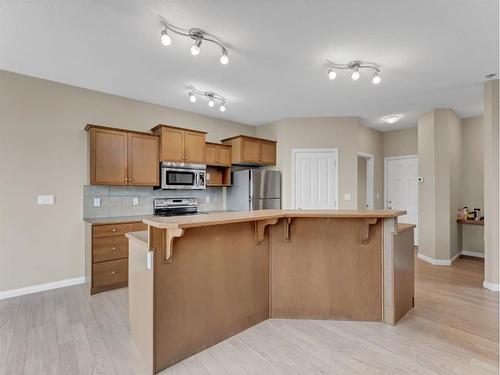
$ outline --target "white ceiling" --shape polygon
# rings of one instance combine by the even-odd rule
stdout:
[[[499,37],[497,0],[300,0],[178,0],[166,1],[142,0],[44,0],[0,0],[0,69],[12,71],[100,91],[255,125],[289,117],[360,116],[369,126],[383,131],[415,126],[417,115],[436,107],[452,107],[462,118],[482,113],[482,85],[488,73],[498,73]],[[168,48],[161,45],[159,39],[161,28],[158,13],[181,28],[198,27],[219,37],[229,48],[230,63],[225,67],[218,62],[220,50],[213,45],[203,44],[200,56],[190,56],[191,40],[172,35],[173,44]],[[328,58],[340,64],[357,59],[378,63],[382,68],[382,83],[374,87],[366,73],[357,83],[351,80],[347,71],[340,72],[336,80],[328,81],[324,60]],[[210,109],[204,101],[189,103],[185,87],[191,84],[202,90],[213,90],[229,99],[226,113],[220,113],[216,107]],[[390,114],[404,114],[403,119],[396,125],[382,124],[381,117]]]

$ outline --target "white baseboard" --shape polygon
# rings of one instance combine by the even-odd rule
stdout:
[[[0,291],[0,300],[8,298],[30,294],[59,288],[75,285],[82,284],[85,282],[85,277],[77,277],[75,278],[67,279],[48,283],[40,284],[22,288],[15,289],[4,291]]]
[[[451,262],[458,256],[456,256],[451,260],[447,260],[435,259],[420,253],[417,253],[417,257],[422,260],[433,265],[448,266],[449,266],[453,263]]]
[[[485,280],[483,283],[483,287],[487,289],[492,291],[499,292],[500,290],[500,284],[494,284],[489,282]]]
[[[464,250],[462,251],[462,255],[467,256],[482,258],[484,258],[484,253],[480,252],[477,252]]]

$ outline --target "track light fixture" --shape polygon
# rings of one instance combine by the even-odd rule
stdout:
[[[223,97],[215,92],[207,91],[203,91],[199,90],[192,86],[188,86],[187,88],[189,91],[189,100],[194,103],[197,99],[196,96],[204,97],[208,98],[208,106],[212,108],[218,101],[219,105],[219,109],[222,113],[226,111],[226,106],[227,100]]]
[[[170,31],[176,34],[194,39],[194,43],[190,50],[191,54],[194,56],[200,55],[202,42],[206,42],[214,44],[221,48],[220,64],[224,65],[228,64],[229,60],[227,49],[223,43],[216,37],[198,28],[183,29],[175,26],[168,22],[165,18],[160,15],[160,21],[164,28],[161,33],[161,43],[165,46],[171,45],[172,41],[168,33]]]
[[[328,67],[328,78],[331,80],[335,79],[337,75],[335,70],[351,70],[351,76],[352,80],[356,81],[361,77],[360,69],[369,69],[374,71],[372,78],[372,84],[379,84],[381,81],[381,77],[380,75],[381,71],[380,67],[376,64],[368,62],[356,60],[352,61],[347,64],[338,64],[333,62],[329,60],[325,60]]]

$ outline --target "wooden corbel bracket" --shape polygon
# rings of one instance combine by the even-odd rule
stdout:
[[[291,240],[290,235],[290,226],[292,219],[291,217],[286,217],[284,220],[284,240],[288,242]]]
[[[375,225],[377,223],[378,219],[379,218],[364,218],[363,221],[361,228],[361,242],[366,244],[369,240],[370,230],[371,225]]]
[[[275,218],[273,219],[269,219],[259,220],[255,221],[255,238],[257,245],[261,243],[264,239],[265,230],[266,226],[276,224],[278,220],[279,219]]]
[[[174,239],[180,237],[184,234],[184,229],[178,228],[168,228],[166,229],[165,230],[165,238],[164,257],[163,259],[164,263],[169,263],[172,261],[173,255],[173,247]]]

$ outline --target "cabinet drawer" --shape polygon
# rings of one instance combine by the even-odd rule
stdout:
[[[92,280],[93,284],[93,288],[103,287],[128,281],[128,259],[118,259],[120,260],[115,260],[98,263],[93,263],[93,275]]]
[[[133,231],[133,226],[132,222],[127,224],[115,224],[97,225],[93,226],[93,237],[96,238],[100,237],[119,236],[124,236],[125,233]]]
[[[134,232],[139,231],[144,231],[148,230],[148,225],[142,222],[137,222],[139,223],[133,223],[133,230]]]
[[[124,236],[114,236],[112,237],[108,237],[94,238],[92,245],[93,249],[92,262],[99,262],[112,260],[124,258],[128,258],[128,239]]]

